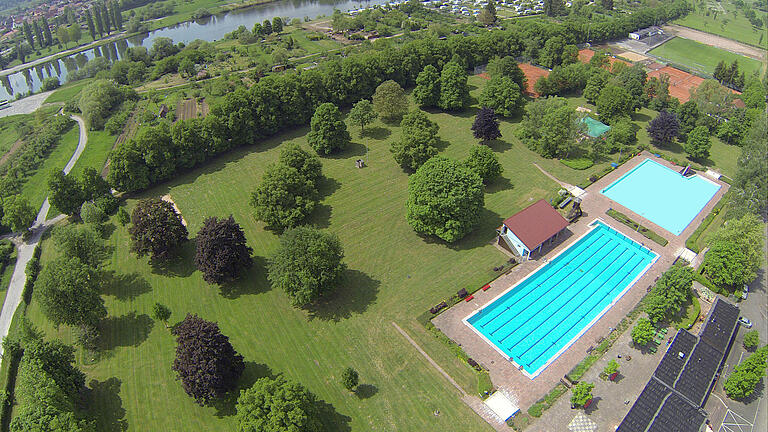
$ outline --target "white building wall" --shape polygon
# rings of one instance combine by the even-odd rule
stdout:
[[[514,233],[505,226],[503,226],[502,231],[502,235],[510,246],[516,250],[521,256],[525,256],[528,250],[520,239],[514,235]]]

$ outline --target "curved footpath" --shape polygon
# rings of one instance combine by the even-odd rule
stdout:
[[[43,234],[47,229],[65,218],[65,215],[59,215],[55,218],[46,220],[50,205],[47,197],[46,198],[31,229],[33,233],[28,241],[19,240],[17,259],[13,273],[0,314],[0,340],[4,339],[8,334],[13,316],[22,299],[23,290],[26,280],[25,269],[33,254],[35,248]],[[73,115],[71,117],[78,122],[80,132],[78,146],[63,171],[68,175],[84,150],[87,142],[87,132],[84,121],[81,117]],[[0,356],[2,356],[3,349],[0,343]]]

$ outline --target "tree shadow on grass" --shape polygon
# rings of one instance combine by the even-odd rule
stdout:
[[[97,430],[104,432],[122,432],[128,430],[128,422],[125,418],[125,408],[123,408],[123,401],[120,397],[120,387],[123,383],[116,377],[112,377],[105,381],[93,380],[88,384],[89,387],[86,399],[88,403],[87,408],[95,419],[96,421]]]
[[[323,400],[317,399],[315,403],[315,407],[319,414],[320,420],[323,425],[322,430],[326,431],[343,432],[349,432],[352,430],[350,425],[351,417],[341,414],[330,404]]]
[[[478,105],[478,100],[474,97],[470,97],[470,101],[468,106],[462,110],[453,111],[447,112],[451,115],[457,117],[466,119],[475,117],[479,111],[479,108],[475,105]]]
[[[148,337],[154,325],[154,321],[146,314],[137,315],[135,310],[127,314],[117,317],[110,316],[102,320],[99,325],[101,333],[102,340],[101,344],[104,351],[110,350],[117,347],[124,346],[137,346],[144,342]]]
[[[638,112],[634,113],[631,115],[633,121],[642,123],[643,122],[648,122],[652,120],[652,118],[648,115],[643,113]]]
[[[326,298],[322,299],[317,303],[306,307],[310,319],[317,319],[337,322],[365,312],[371,304],[375,302],[381,282],[370,277],[361,271],[349,269],[345,271],[343,280],[335,292]]]
[[[126,412],[122,405],[122,401],[120,394],[121,381],[116,376],[103,381],[91,380],[89,384],[88,401],[88,409],[96,420],[97,430],[104,432],[122,432],[128,430],[128,423],[125,418]]]
[[[145,293],[149,292],[153,289],[148,282],[139,274],[135,272],[124,274],[118,274],[112,270],[102,272],[102,294],[113,296],[120,300],[131,300]]]
[[[355,390],[355,395],[360,399],[367,399],[373,396],[378,393],[378,389],[375,385],[369,384],[360,384]]]
[[[331,195],[337,191],[341,187],[341,183],[335,179],[324,175],[318,180],[317,187],[319,193],[321,198],[325,198]],[[350,168],[354,168],[353,164]]]
[[[328,228],[330,225],[330,220],[332,213],[333,208],[329,205],[325,204],[318,204],[312,212],[307,219],[307,223],[321,229]]]
[[[436,149],[440,152],[444,150],[451,144],[449,141],[445,140],[438,136],[436,140],[436,146],[435,144]]]
[[[237,383],[237,387],[220,398],[213,401],[212,405],[216,411],[214,415],[220,418],[236,415],[236,403],[241,391],[250,388],[259,379],[266,377],[276,378],[271,369],[265,364],[258,363],[251,361],[246,361],[243,373]]]
[[[326,155],[321,155],[322,158],[329,159],[345,159],[362,156],[366,153],[366,146],[360,143],[354,141],[349,143],[345,149],[340,151],[336,151],[330,154]]]
[[[236,280],[220,285],[220,294],[227,299],[236,299],[244,295],[253,295],[269,291],[271,288],[267,278],[267,261],[265,257],[259,256],[253,256],[253,265]]]
[[[510,190],[514,188],[514,186],[508,178],[501,176],[496,179],[490,183],[485,186],[485,191],[489,194],[493,194],[499,192]]]
[[[167,259],[161,260],[150,259],[152,273],[169,277],[179,277],[184,278],[190,276],[196,269],[194,259],[196,244],[194,239],[191,239],[178,247],[174,255]]]
[[[483,145],[487,145],[493,151],[498,153],[502,153],[512,148],[512,144],[504,140],[498,139],[483,142]]]
[[[378,126],[374,126],[366,129],[363,136],[368,137],[372,139],[379,140],[384,140],[388,138],[391,134],[390,129]]]
[[[448,243],[437,237],[419,234],[424,241],[429,244],[443,244],[454,250],[468,250],[484,246],[493,242],[495,238],[495,229],[499,227],[503,221],[502,217],[493,211],[483,208],[480,212],[480,219],[476,226],[463,238],[454,243]]]

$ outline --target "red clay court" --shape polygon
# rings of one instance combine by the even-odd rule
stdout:
[[[669,90],[670,96],[677,98],[682,103],[687,102],[690,98],[690,89],[695,89],[705,80],[702,78],[669,66],[666,66],[660,69],[654,70],[648,73],[648,78],[655,77],[659,77],[662,75],[669,75]]]
[[[583,63],[588,63],[591,59],[596,53],[594,50],[588,49],[580,49],[578,55],[578,59]],[[609,64],[612,70],[615,63],[622,63],[628,66],[632,66],[632,63],[621,59],[619,59],[613,56],[608,57]]]
[[[535,84],[540,77],[546,77],[550,74],[549,70],[537,67],[527,63],[520,63],[518,65],[525,75],[527,81],[526,85],[527,89],[525,89],[524,93],[533,98],[537,98],[540,96],[534,89]],[[490,79],[489,73],[485,72],[478,75],[481,78],[486,79]]]

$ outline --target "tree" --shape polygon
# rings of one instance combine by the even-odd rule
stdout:
[[[568,154],[576,144],[577,135],[583,126],[579,123],[579,119],[574,108],[569,106],[565,99],[557,97],[553,98],[541,98],[530,104],[526,104],[526,111],[517,134],[528,147],[543,156],[548,158],[559,157],[566,158]]]
[[[596,104],[602,90],[606,88],[607,83],[611,80],[612,76],[609,71],[601,68],[593,68],[591,71],[584,88],[583,95],[589,103]],[[599,56],[595,54],[594,58]]]
[[[264,35],[268,35],[274,32],[273,31],[273,30],[271,22],[268,20],[264,20],[262,24]]]
[[[601,91],[596,104],[601,121],[611,124],[614,119],[628,117],[634,111],[633,106],[632,98],[628,91],[621,87],[614,85],[608,85]]]
[[[438,106],[440,95],[440,75],[437,70],[433,65],[426,65],[416,78],[416,86],[413,91],[413,96],[415,101],[419,106],[426,107],[434,107]]]
[[[70,34],[68,30],[65,26],[61,25],[59,26],[58,26],[56,30],[57,38],[58,39],[60,44],[63,44],[65,48],[66,47],[68,42],[69,42]]]
[[[650,320],[643,318],[639,318],[635,326],[632,330],[631,335],[633,341],[636,345],[641,347],[646,345],[652,340],[655,335],[655,330]]]
[[[459,63],[452,61],[445,64],[441,72],[440,81],[440,97],[438,105],[442,110],[451,111],[461,110],[469,104],[469,88],[467,82],[468,78],[465,70]]]
[[[237,412],[238,432],[281,432],[285,431],[300,432],[319,432],[323,430],[316,397],[300,384],[290,382],[281,375],[274,378],[266,377],[258,379],[252,387],[242,391],[237,401],[236,408]]]
[[[409,180],[409,196],[406,206],[406,220],[416,232],[427,235],[432,235],[450,243],[456,242],[470,232],[479,221],[480,211],[484,204],[484,194],[482,180],[479,175],[460,163],[441,156],[435,156],[422,165]]]
[[[97,6],[101,15],[103,24],[104,25],[104,29],[107,34],[109,34],[111,29],[111,25],[112,19],[109,15],[106,5],[102,3],[100,6]]]
[[[82,189],[76,180],[70,176],[66,176],[61,170],[53,170],[49,175],[48,179],[49,199],[50,204],[63,213],[69,215],[78,215],[81,207],[85,200]]]
[[[128,212],[122,207],[121,206],[117,213],[117,217],[118,221],[122,226],[126,226],[130,221],[130,216]]]
[[[565,40],[560,36],[555,36],[546,40],[539,54],[539,62],[541,65],[551,69],[564,63],[564,53],[566,45]]]
[[[272,286],[284,290],[295,307],[302,307],[308,305],[333,292],[342,280],[346,266],[342,261],[344,254],[341,243],[335,235],[309,227],[299,227],[286,231],[280,238],[280,246],[269,262],[268,278]]]
[[[80,262],[93,268],[97,268],[104,258],[106,250],[102,240],[97,232],[90,225],[76,224],[70,224],[65,226],[57,227],[53,233],[53,240],[59,251],[65,256],[71,258],[77,258]]]
[[[78,105],[85,121],[92,130],[101,130],[112,111],[124,101],[126,95],[124,91],[113,82],[105,79],[99,79],[94,81],[82,90]],[[123,147],[121,145],[118,149]]]
[[[33,26],[36,40],[38,41],[38,45],[42,48],[45,44],[44,38],[39,24],[38,21],[33,21]]]
[[[727,224],[714,233],[709,243],[710,249],[705,256],[702,266],[704,274],[717,286],[734,290],[752,282],[756,278],[759,267],[764,264],[762,250],[764,239],[762,235],[762,225],[755,214],[746,214],[740,218],[729,220]]]
[[[680,126],[679,133],[681,139],[685,139],[688,133],[694,129],[697,125],[701,116],[696,102],[690,100],[682,104],[675,110],[675,114],[677,115]]]
[[[756,349],[758,346],[760,341],[759,338],[759,333],[756,329],[748,332],[744,335],[743,344],[744,348],[751,351]]]
[[[613,10],[614,6],[614,0],[601,0],[600,3],[604,10],[609,11]]]
[[[128,230],[131,237],[131,251],[142,257],[149,254],[152,260],[164,260],[170,258],[177,247],[187,241],[188,231],[182,221],[181,215],[176,211],[171,203],[160,199],[153,198],[141,199],[132,212],[131,221],[131,226]]]
[[[103,24],[102,17],[99,10],[97,6],[91,9],[87,9],[90,14],[92,10],[93,11],[93,15],[96,26],[96,28],[98,32],[100,37],[105,33],[104,25]]]
[[[42,27],[44,38],[46,42],[46,46],[51,46],[53,43],[52,32],[51,34],[50,26],[45,16],[44,15],[41,19],[42,23]]]
[[[373,98],[373,103],[374,107],[384,122],[390,122],[399,121],[408,110],[408,101],[402,88],[399,84],[392,80],[388,80],[379,85],[376,89]]]
[[[761,379],[765,376],[766,368],[766,358],[768,355],[768,346],[764,346],[752,354],[746,359],[734,368],[734,372],[730,374],[724,385],[724,389],[728,397],[735,400],[740,400],[748,397],[752,395]]]
[[[278,163],[295,169],[305,178],[311,181],[317,186],[317,182],[322,178],[322,164],[317,156],[306,151],[299,144],[285,144],[281,150]]]
[[[615,359],[611,359],[606,365],[603,371],[603,375],[609,376],[619,371],[619,364]]]
[[[345,389],[351,392],[353,392],[358,385],[359,381],[359,375],[357,371],[351,367],[347,367],[342,371],[341,378],[341,382]]]
[[[274,17],[272,21],[272,29],[275,33],[279,34],[282,31],[283,27],[283,21],[281,17]]]
[[[495,57],[488,62],[487,71],[491,78],[500,78],[507,77],[517,84],[522,91],[526,88],[527,78],[512,55],[505,57]]]
[[[94,41],[97,40],[96,29],[90,9],[86,9],[85,12],[87,25],[89,32],[91,36]]]
[[[499,124],[494,111],[492,108],[484,107],[479,110],[471,128],[473,132],[474,137],[483,141],[488,141],[497,139],[501,137],[501,133],[499,130]]]
[[[294,227],[302,223],[313,210],[319,201],[319,195],[315,182],[305,177],[295,168],[281,164],[274,164],[267,167],[261,182],[256,188],[252,196],[251,203],[255,209],[256,218],[266,223],[268,227],[280,232],[286,229]]]
[[[560,15],[565,12],[565,5],[563,0],[544,0],[543,9],[544,13],[548,16],[552,17]]]
[[[619,157],[621,160],[622,153],[637,143],[637,127],[627,118],[620,118],[622,119],[615,120],[607,134],[606,141],[607,150],[611,152],[620,151]]]
[[[468,157],[464,162],[466,166],[479,175],[485,184],[491,183],[500,176],[503,171],[503,168],[499,162],[498,157],[488,146],[473,146]]]
[[[333,103],[324,103],[317,108],[311,120],[311,130],[307,136],[307,140],[311,147],[319,154],[327,155],[337,150],[342,150],[346,148],[349,143],[351,138],[343,121],[340,110]]]
[[[718,82],[723,83],[727,77],[728,71],[727,66],[724,60],[720,60],[714,69],[713,76]]]
[[[483,24],[489,26],[493,24],[497,21],[496,8],[493,0],[489,0],[488,4],[482,9],[477,19]]]
[[[27,41],[32,49],[34,49],[34,38],[32,28],[28,21],[25,20],[22,25],[23,33]]]
[[[492,108],[497,113],[505,117],[512,117],[521,113],[524,107],[525,103],[520,87],[509,77],[493,77],[483,90],[479,98],[480,107]]]
[[[69,41],[73,41],[76,45],[78,43],[82,36],[81,28],[80,28],[79,24],[74,24],[68,28],[69,40]]]
[[[166,306],[160,303],[155,303],[153,310],[153,318],[164,323],[165,327],[168,328],[168,324],[167,323],[170,318],[172,313],[170,309]]]
[[[78,181],[85,200],[95,200],[106,195],[110,195],[111,194],[109,185],[103,178],[100,173],[91,167],[86,167],[81,173]]]
[[[396,162],[404,168],[412,170],[416,170],[429,159],[437,154],[437,134],[439,127],[437,123],[430,121],[426,113],[420,110],[414,110],[403,117],[401,124],[402,131],[400,140],[392,143],[390,149]]]
[[[678,135],[680,128],[680,124],[675,114],[667,111],[660,111],[657,117],[650,121],[647,127],[647,130],[653,144],[661,147],[670,145]]]
[[[706,159],[709,155],[709,151],[711,147],[711,142],[708,128],[705,126],[698,126],[691,131],[688,135],[684,148],[687,154],[693,159],[700,159],[698,160]]]
[[[104,318],[107,314],[104,302],[99,293],[99,279],[94,268],[75,257],[60,257],[45,265],[36,280],[34,294],[40,303],[42,311],[50,321],[56,325],[65,324],[73,326],[86,325],[95,326],[100,319]]]
[[[361,136],[364,135],[364,129],[365,125],[374,122],[379,115],[374,111],[373,105],[368,99],[364,99],[357,102],[350,111],[348,117],[354,124],[360,125],[361,129]]]
[[[238,278],[243,271],[251,267],[253,263],[251,257],[252,249],[246,243],[246,239],[242,229],[235,221],[231,214],[228,219],[212,217],[206,219],[196,238],[196,252],[194,260],[196,266],[203,274],[203,279],[210,284],[222,284]]]
[[[594,390],[594,384],[585,382],[580,382],[574,385],[572,389],[571,404],[576,407],[582,407],[593,398],[592,393],[593,388]]]
[[[245,368],[243,357],[236,352],[229,341],[228,337],[222,334],[218,326],[215,322],[206,321],[194,314],[187,314],[184,320],[175,326],[172,333],[176,336],[176,355],[172,368],[177,374],[177,379],[180,380],[185,391],[189,395],[201,406],[209,404],[215,399],[234,389],[238,380]]]
[[[681,311],[683,305],[691,298],[692,294],[691,288],[694,277],[694,272],[690,267],[678,265],[674,265],[667,270],[657,282],[646,299],[645,310],[651,322],[658,323],[670,318]]]
[[[29,203],[25,196],[19,195],[12,195],[2,199],[2,224],[16,232],[25,230],[31,226],[35,221],[36,217],[36,210]]]

